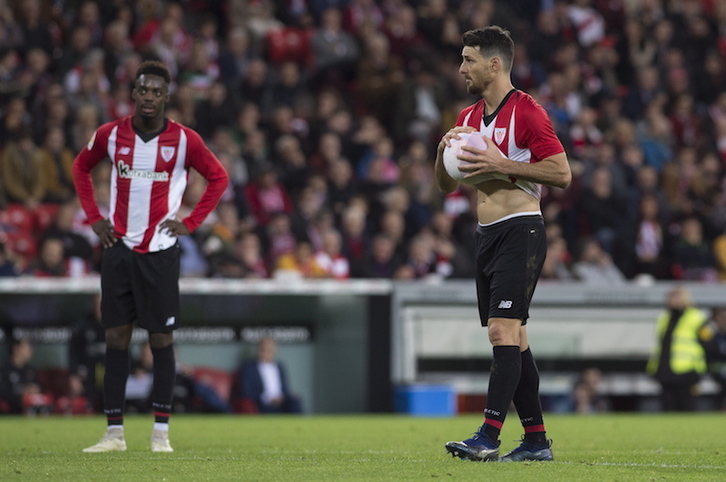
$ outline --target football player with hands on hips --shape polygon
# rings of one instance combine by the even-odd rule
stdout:
[[[459,73],[464,77],[468,92],[482,98],[461,111],[455,126],[445,134],[438,145],[435,164],[435,178],[440,192],[451,193],[462,183],[475,187],[478,225],[476,231],[476,285],[480,321],[487,329],[493,355],[483,424],[467,440],[447,442],[445,448],[452,456],[475,461],[504,461],[553,460],[551,443],[546,434],[539,394],[539,373],[528,343],[526,327],[531,299],[544,261],[547,244],[540,202],[542,184],[565,189],[570,184],[571,174],[565,150],[556,135],[546,112],[531,96],[515,88],[510,79],[515,46],[508,32],[496,25],[465,32]],[[513,401],[524,430],[521,445],[499,457],[499,435],[509,407]]]
[[[148,339],[153,355],[153,384],[151,401],[154,417],[150,445],[153,452],[173,452],[168,436],[176,369],[172,334],[179,324],[179,294],[180,248],[176,237],[192,233],[217,205],[228,184],[228,176],[223,166],[195,131],[165,117],[165,106],[169,100],[170,72],[162,62],[144,60],[137,70],[132,95],[135,105],[134,114],[100,126],[73,162],[73,177],[77,194],[87,217],[103,248],[101,264],[101,314],[106,343],[104,385],[104,410],[107,420],[107,432],[96,445],[85,448],[83,452],[110,452],[127,450],[123,429],[126,381],[129,375],[129,349],[134,323],[148,331]],[[106,159],[112,163],[111,198],[108,216],[102,215],[96,202],[91,175],[92,169]],[[185,219],[177,220],[191,167],[199,172],[208,182],[198,203]]]

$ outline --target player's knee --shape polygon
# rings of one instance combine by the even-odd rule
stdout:
[[[122,326],[105,329],[105,341],[108,348],[115,350],[121,350],[128,349],[131,337],[132,331],[131,325],[124,325]]]
[[[490,320],[488,324],[488,335],[490,343],[494,346],[499,346],[506,345],[510,346],[515,345],[519,345],[519,327],[508,320],[506,322],[500,323],[494,320]]]
[[[149,333],[149,344],[151,348],[155,349],[159,349],[167,347],[173,343],[173,332],[165,333],[158,333]]]

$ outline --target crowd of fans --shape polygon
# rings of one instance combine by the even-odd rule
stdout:
[[[533,95],[547,110],[569,156],[575,180],[568,190],[544,189],[542,206],[548,228],[549,252],[542,279],[614,283],[640,277],[709,281],[726,280],[726,208],[724,187],[726,160],[726,3],[709,0],[250,0],[184,1],[0,0],[0,275],[79,276],[97,272],[99,246],[75,198],[70,168],[76,153],[85,146],[99,125],[133,112],[129,89],[140,60],[157,57],[168,65],[174,78],[167,116],[197,130],[230,173],[231,184],[216,212],[192,236],[182,238],[182,276],[261,278],[282,276],[327,277],[451,278],[472,276],[474,218],[470,214],[473,190],[466,186],[445,197],[436,190],[432,176],[436,145],[462,108],[474,102],[458,72],[463,31],[495,23],[510,30],[517,46],[513,70],[514,85]],[[110,162],[94,170],[98,202],[108,205]],[[186,197],[194,205],[203,181],[192,175]]]

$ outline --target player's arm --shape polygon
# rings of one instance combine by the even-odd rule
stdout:
[[[452,192],[458,187],[458,182],[449,176],[444,166],[443,159],[443,155],[445,148],[451,146],[450,141],[452,138],[459,139],[458,133],[465,132],[472,132],[476,130],[475,128],[468,126],[455,126],[444,135],[438,145],[435,163],[435,177],[437,186],[440,191],[447,194]]]
[[[562,152],[549,156],[535,163],[517,162],[505,157],[490,138],[483,136],[489,147],[485,150],[481,150],[468,146],[463,146],[462,150],[469,153],[458,157],[470,163],[459,167],[461,171],[466,173],[464,177],[467,178],[489,173],[497,173],[514,178],[562,188],[569,186],[572,176],[566,154]]]
[[[160,224],[160,229],[165,229],[172,235],[183,235],[192,233],[216,207],[229,183],[229,176],[219,160],[207,147],[196,132],[187,129],[189,150],[187,158],[189,166],[198,171],[205,179],[207,183],[205,190],[198,203],[187,217],[180,221],[169,219]]]
[[[101,215],[95,197],[91,175],[92,169],[108,156],[107,150],[107,138],[112,127],[109,123],[97,129],[85,148],[80,151],[73,163],[72,172],[75,189],[82,207],[93,230],[99,238],[103,247],[107,248],[113,245],[117,239],[114,235],[114,231],[112,223]]]

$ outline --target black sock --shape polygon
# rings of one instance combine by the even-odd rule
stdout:
[[[164,348],[152,348],[153,360],[153,373],[152,406],[156,423],[168,423],[170,418],[175,380],[176,371],[175,362],[175,356],[172,343]]]
[[[540,378],[536,364],[530,349],[521,353],[522,364],[521,377],[513,398],[513,401],[519,415],[521,423],[525,432],[525,440],[536,444],[543,445],[547,444],[546,434],[543,419],[542,408],[539,393],[539,388]]]
[[[126,383],[130,372],[129,358],[129,354],[127,349],[121,350],[107,349],[105,356],[104,395],[104,413],[106,414],[108,426],[123,426]]]
[[[518,346],[493,346],[493,354],[485,414],[484,432],[495,442],[498,438],[508,409],[520,379],[522,360]]]

